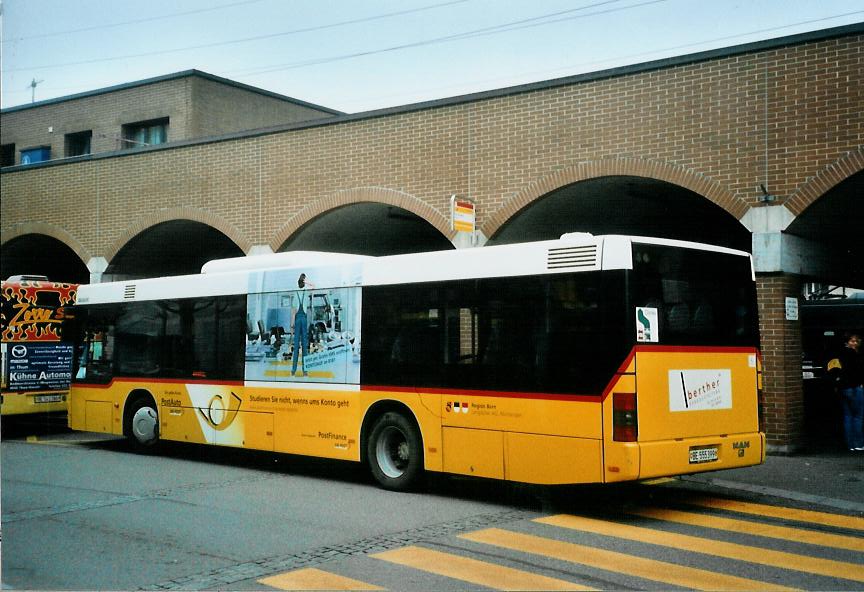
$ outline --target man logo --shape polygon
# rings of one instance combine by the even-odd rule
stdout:
[[[11,352],[12,356],[16,358],[22,358],[26,356],[28,351],[26,346],[22,345],[16,345],[12,347]]]

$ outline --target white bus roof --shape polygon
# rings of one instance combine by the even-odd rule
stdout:
[[[296,289],[296,273],[347,267],[355,269],[354,279],[341,286],[316,286],[316,288],[334,288],[349,285],[379,285],[492,277],[523,276],[606,269],[632,269],[632,243],[645,243],[718,252],[748,257],[748,253],[723,247],[684,241],[615,235],[595,236],[585,233],[572,233],[555,240],[378,257],[335,253],[300,251],[214,260],[204,265],[200,274],[83,285],[79,286],[77,304],[87,304],[244,294],[249,293],[252,279],[263,274],[285,272],[286,281],[278,286],[279,291]]]
[[[292,251],[286,252],[212,260],[204,264],[201,270],[201,274],[219,273],[233,271],[243,271],[305,267],[317,267],[323,265],[343,264],[370,259],[373,257],[361,255],[313,251]]]

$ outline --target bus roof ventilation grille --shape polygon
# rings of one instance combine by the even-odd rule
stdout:
[[[134,300],[136,295],[136,284],[130,284],[125,286],[124,293],[124,300]]]
[[[568,269],[577,269],[594,268],[597,264],[597,244],[592,245],[556,248],[549,249],[547,256],[547,269],[551,270]]]

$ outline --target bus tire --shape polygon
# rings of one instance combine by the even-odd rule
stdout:
[[[157,407],[150,396],[138,396],[131,401],[127,409],[126,435],[129,441],[136,450],[143,451],[152,449],[159,440],[159,421]]]
[[[418,428],[415,423],[399,413],[390,411],[382,415],[375,423],[367,443],[367,457],[373,477],[385,489],[396,491],[407,491],[417,486],[419,479],[423,472],[423,454],[422,439]]]

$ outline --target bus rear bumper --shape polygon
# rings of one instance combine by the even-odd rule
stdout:
[[[639,479],[645,479],[744,467],[761,464],[765,458],[765,434],[760,432],[721,436],[711,436],[670,441],[640,442],[640,462]]]

